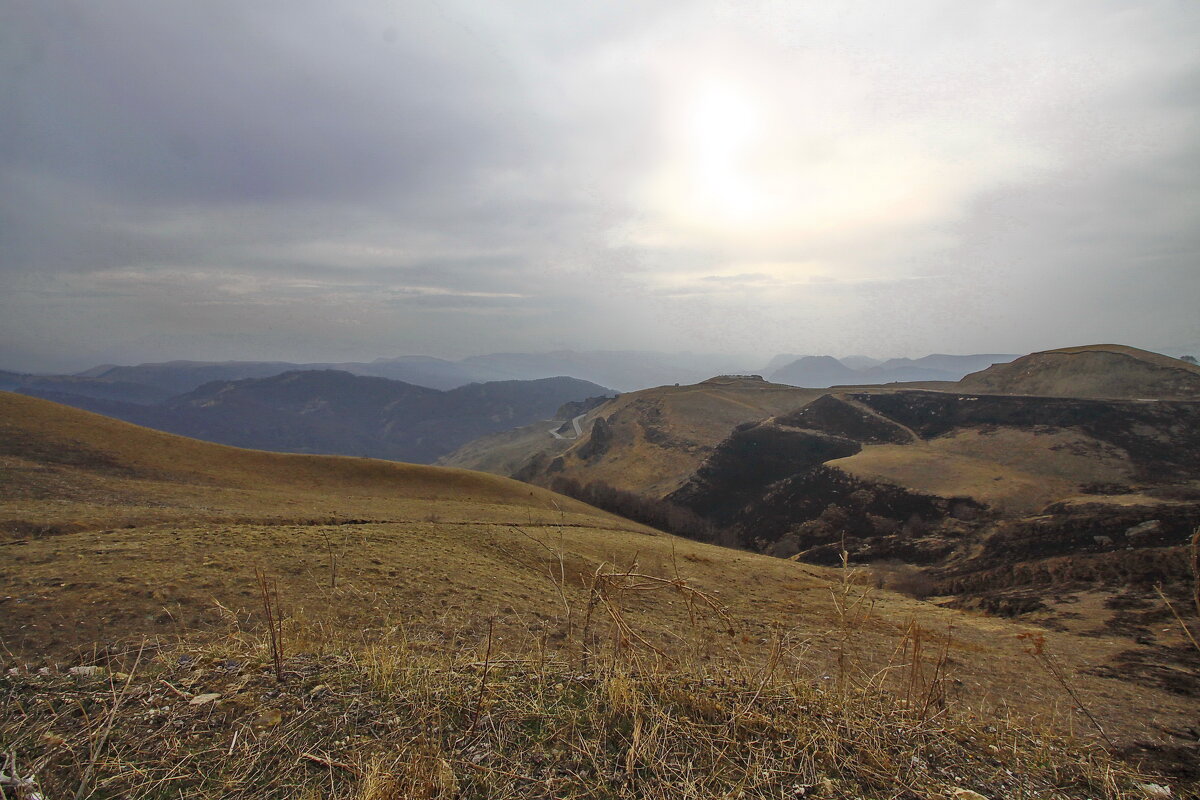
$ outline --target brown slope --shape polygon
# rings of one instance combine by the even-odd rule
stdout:
[[[1033,353],[1006,364],[998,364],[963,378],[958,385],[962,392],[1126,399],[1200,399],[1200,367],[1159,354],[1122,345],[1102,344]]]
[[[146,634],[164,645],[176,636],[256,629],[254,568],[276,578],[288,617],[290,648],[321,647],[314,631],[371,641],[400,629],[423,646],[477,641],[493,624],[499,649],[521,655],[529,646],[570,648],[577,643],[562,609],[586,606],[588,577],[605,563],[685,580],[725,602],[737,637],[729,639],[692,627],[692,607],[669,593],[647,593],[625,600],[625,620],[662,649],[700,646],[738,650],[751,662],[765,656],[775,630],[787,630],[788,641],[803,642],[799,664],[819,677],[833,667],[848,634],[837,630],[837,595],[825,569],[691,542],[648,530],[545,491],[494,476],[357,459],[263,453],[218,446],[158,433],[31,398],[0,393],[0,525],[7,534],[0,566],[0,646],[9,655],[36,662]],[[862,617],[852,635],[856,670],[878,675],[911,622],[930,630],[951,631],[950,653],[963,704],[1005,704],[1012,713],[1037,715],[1063,697],[1053,679],[1031,669],[1016,634],[1030,629],[942,609],[879,591],[855,613]],[[1093,703],[1112,735],[1126,741],[1161,738],[1160,724],[1180,726],[1194,709],[1179,697],[1087,673],[1120,653],[1122,643],[1050,633],[1047,644],[1076,678],[1076,691]],[[614,632],[600,620],[593,631],[603,638]],[[1152,721],[1139,712],[1148,703],[1158,710]],[[330,557],[337,565],[337,585],[331,585]]]

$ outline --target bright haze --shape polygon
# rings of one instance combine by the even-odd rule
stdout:
[[[1200,4],[1193,2],[728,2],[323,2],[0,0],[0,368],[58,370],[168,358],[342,360],[417,353],[453,357],[504,350],[637,349],[751,353],[764,360],[775,352],[917,356],[932,352],[1013,352],[1109,341],[1180,353],[1200,350],[1200,200]]]

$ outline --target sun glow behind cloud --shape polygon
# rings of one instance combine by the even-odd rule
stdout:
[[[641,248],[705,247],[732,255],[720,268],[726,274],[755,271],[746,266],[761,260],[796,265],[796,278],[804,282],[812,276],[812,263],[820,260],[831,273],[854,278],[870,277],[871,265],[854,257],[858,241],[903,237],[919,230],[908,246],[944,248],[951,239],[944,231],[959,220],[971,198],[1052,167],[1055,155],[1037,142],[1014,135],[1016,121],[1001,114],[954,120],[957,109],[918,105],[903,112],[880,113],[880,85],[853,65],[826,52],[819,59],[787,52],[737,52],[720,60],[704,47],[662,54],[659,69],[664,100],[661,157],[637,187],[636,203],[644,212],[620,233]]]
[[[687,103],[688,109],[679,133],[687,161],[684,179],[689,183],[685,188],[693,213],[701,216],[710,215],[730,224],[740,226],[752,225],[766,213],[767,198],[762,175],[758,174],[754,156],[764,137],[762,112],[745,88],[717,79],[705,83]]]
[[[214,12],[209,4],[12,4],[11,121],[0,155],[0,368],[188,355],[294,359],[413,351],[465,355],[485,349],[628,347],[865,351],[915,355],[950,346],[1011,352],[1105,338],[1153,347],[1200,341],[1195,319],[1196,190],[1200,4],[1078,0],[1036,6],[927,0],[901,3],[691,2],[588,5],[536,1],[519,9],[475,2],[302,4],[285,14],[250,3]],[[162,331],[186,327],[187,339],[166,339]]]

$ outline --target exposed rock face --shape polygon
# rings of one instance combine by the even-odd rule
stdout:
[[[583,460],[588,461],[602,456],[611,445],[613,437],[611,428],[604,418],[599,418],[594,421],[589,438],[577,451],[578,456]]]
[[[1094,345],[1035,353],[1005,364],[999,364],[965,377],[959,384],[964,392],[1058,396],[1111,398],[1200,399],[1200,366],[1135,348],[1116,345]]]

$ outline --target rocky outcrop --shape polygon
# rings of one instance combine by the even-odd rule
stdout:
[[[605,418],[598,418],[593,423],[588,439],[575,451],[577,456],[584,461],[589,461],[597,459],[607,452],[612,443],[613,437],[612,430]]]

